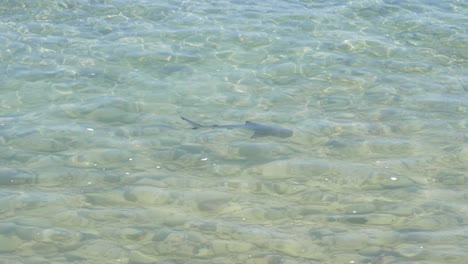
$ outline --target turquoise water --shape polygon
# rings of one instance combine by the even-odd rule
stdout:
[[[402,1],[386,0],[336,1],[118,1],[94,0],[2,1],[0,7],[0,176],[0,263],[413,263],[463,263],[468,256],[468,45],[468,5],[463,1]],[[206,125],[241,124],[247,120],[294,130],[290,138],[265,137],[251,139],[251,130],[195,129],[178,117],[184,116]]]

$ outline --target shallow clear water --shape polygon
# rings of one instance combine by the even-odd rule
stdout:
[[[0,182],[0,255],[2,263],[396,263],[463,263],[468,256],[468,69],[468,6],[462,1],[398,1],[386,0],[336,1],[112,1],[99,0],[3,1],[0,6]],[[206,125],[243,123],[247,120],[292,129],[295,135],[288,138],[267,137],[251,139],[252,130],[194,129],[178,117],[184,116]]]

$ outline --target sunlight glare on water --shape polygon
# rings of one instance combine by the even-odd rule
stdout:
[[[2,76],[0,83],[0,258],[2,263],[421,263],[463,263],[467,256],[468,169],[467,5],[462,1],[402,1],[380,0],[337,1],[302,0],[292,1],[115,1],[96,0],[2,1],[0,7],[0,60]],[[294,131],[292,136],[274,137],[280,128]],[[208,127],[193,128],[182,116]],[[267,126],[247,125],[246,120]],[[227,130],[223,125],[239,125]],[[251,138],[254,133],[268,136]]]

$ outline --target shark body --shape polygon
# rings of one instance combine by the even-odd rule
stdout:
[[[193,129],[204,128],[213,128],[236,129],[246,129],[254,132],[251,138],[270,136],[285,138],[291,137],[293,134],[292,130],[276,126],[272,126],[255,123],[256,122],[247,121],[243,124],[219,125],[214,125],[208,126],[197,123],[184,117],[180,118],[189,123],[193,126]]]

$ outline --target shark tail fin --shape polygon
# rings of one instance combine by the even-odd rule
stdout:
[[[193,129],[198,129],[196,128],[204,127],[204,126],[200,124],[190,120],[186,118],[181,116],[181,119],[189,123],[193,126]]]

